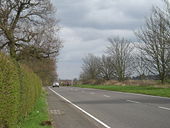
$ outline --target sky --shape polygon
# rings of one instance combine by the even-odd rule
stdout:
[[[58,59],[57,68],[60,79],[70,79],[79,78],[81,70],[82,64],[82,59],[90,53],[95,55],[100,56],[105,53],[106,48],[109,44],[107,38],[117,36],[124,37],[132,41],[137,41],[136,36],[135,38],[134,32],[144,25],[146,17],[150,16],[153,5],[160,5],[160,0],[52,0],[55,7],[57,9],[56,18],[60,20],[59,25],[61,28],[60,33],[60,37],[63,42],[63,47],[60,52]]]

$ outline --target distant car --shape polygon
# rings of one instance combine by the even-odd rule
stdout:
[[[57,82],[53,83],[52,87],[59,87],[61,85]]]

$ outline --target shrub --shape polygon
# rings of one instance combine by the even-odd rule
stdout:
[[[20,85],[18,75],[17,68],[14,63],[14,61],[5,56],[1,54],[0,55],[0,127],[7,127],[7,126],[12,128],[17,122],[18,113],[19,101],[19,90],[18,92]]]
[[[20,65],[15,61],[8,57],[0,53],[0,128],[16,128],[18,121],[23,117],[27,116],[27,114],[31,112],[32,108],[33,108],[37,98],[38,98],[41,92],[41,81],[38,76],[33,73],[29,68],[24,65]]]
[[[22,65],[21,68],[20,77],[22,78],[20,83],[21,83],[20,87],[21,89],[20,93],[21,99],[20,98],[21,107],[21,111],[20,111],[22,116],[27,116],[28,113],[31,112],[32,108],[33,108],[37,98],[38,98],[41,92],[41,81],[37,75],[33,73],[34,72],[27,67],[28,66]]]

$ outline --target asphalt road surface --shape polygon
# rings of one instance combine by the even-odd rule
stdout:
[[[86,115],[89,119],[90,120],[95,120],[93,121],[99,123],[105,128],[138,128],[170,128],[170,99],[168,98],[157,97],[137,94],[124,93],[118,92],[109,91],[93,89],[89,89],[72,87],[68,87],[52,88],[53,87],[49,88],[51,92],[52,93],[61,98],[65,100],[66,102],[79,111],[82,111],[82,114]]]

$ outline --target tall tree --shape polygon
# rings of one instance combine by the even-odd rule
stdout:
[[[125,77],[129,77],[129,75],[134,71],[131,68],[133,63],[133,59],[132,52],[133,48],[130,42],[131,41],[125,40],[127,39],[117,37],[113,37],[108,39],[110,43],[110,45],[111,46],[107,47],[107,51],[108,55],[112,58],[112,62],[115,72],[115,76],[119,81],[123,81],[127,78]]]
[[[105,80],[109,80],[113,79],[115,74],[115,70],[113,65],[112,62],[113,64],[112,60],[113,62],[112,58],[104,55],[100,58],[99,59],[98,69],[99,71],[99,77]]]
[[[170,28],[170,19],[169,21],[170,15],[170,9],[169,2],[166,0],[164,0],[165,5],[166,5],[164,10],[163,8],[163,10],[157,7],[154,8],[152,12],[152,15],[146,21],[146,25],[145,27],[140,29],[136,34],[139,39],[143,42],[143,44],[140,48],[140,50],[144,56],[144,59],[148,66],[151,73],[158,74],[160,79],[163,84],[169,72],[170,60],[170,32],[169,34]]]
[[[137,75],[140,79],[144,80],[142,79],[146,79],[146,78],[150,73],[149,69],[150,71],[150,69],[147,63],[144,58],[145,57],[142,52],[137,51],[140,52],[135,54],[137,55],[134,55],[134,65],[135,75]],[[137,50],[139,50],[138,47],[139,46],[136,46]]]
[[[32,0],[1,0],[0,3],[0,35],[1,39],[0,44],[0,49],[4,48],[8,49],[10,54],[13,58],[17,58],[17,53],[24,48],[29,45],[37,45],[35,40],[38,39],[39,34],[40,35],[44,35],[43,40],[47,37],[49,39],[54,36],[49,35],[52,33],[45,35],[49,29],[47,29],[46,25],[49,25],[49,20],[50,22],[54,22],[53,18],[54,10],[50,0],[36,0],[38,1]],[[44,49],[43,54],[45,51],[49,54],[55,53],[59,51],[55,49],[48,49],[49,47],[49,40],[43,41],[46,42],[45,50]],[[58,43],[60,44],[61,42],[57,42],[57,40],[55,40],[56,45]],[[42,42],[38,44],[42,46]],[[52,36],[50,37],[47,36]],[[48,50],[53,50],[51,51]]]
[[[80,76],[80,79],[85,80],[91,79],[95,80],[98,79],[99,71],[98,69],[99,61],[98,57],[95,56],[91,54],[90,54],[84,58],[83,59],[82,72]]]

